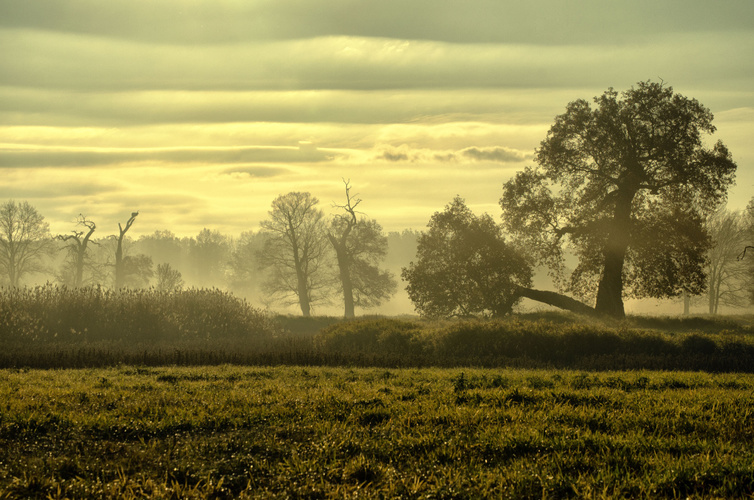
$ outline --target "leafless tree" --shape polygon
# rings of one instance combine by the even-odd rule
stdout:
[[[184,281],[181,274],[178,270],[172,268],[169,263],[165,263],[161,264],[158,264],[156,270],[156,277],[157,281],[156,286],[157,290],[167,292],[177,291],[182,289],[184,285]]]
[[[714,213],[708,222],[708,228],[713,244],[708,256],[708,310],[710,314],[718,314],[720,306],[742,307],[748,303],[747,290],[748,264],[739,258],[741,248],[745,246],[746,236],[746,230],[744,216],[741,212],[722,209]]]
[[[49,225],[38,211],[26,201],[18,203],[12,200],[0,205],[0,269],[11,287],[18,287],[22,278],[26,274],[43,270],[42,265],[42,259],[50,249]]]
[[[357,217],[356,207],[363,201],[356,195],[352,197],[350,182],[344,180],[346,199],[345,205],[335,205],[344,212],[333,216],[327,236],[336,253],[339,271],[340,281],[344,299],[344,314],[347,319],[355,316],[355,306],[366,307],[376,306],[395,292],[396,282],[390,273],[379,269],[378,263],[383,260],[387,252],[387,239],[382,233],[382,228],[375,221]]]
[[[261,266],[271,271],[263,286],[275,299],[290,305],[298,303],[303,315],[310,316],[313,303],[327,299],[332,289],[332,283],[329,277],[328,244],[324,227],[323,212],[316,207],[318,199],[307,192],[291,192],[278,196],[272,203],[272,208],[269,212],[269,218],[261,223],[262,230],[266,237],[264,247],[259,256]]]
[[[96,224],[92,220],[85,218],[87,217],[80,213],[76,220],[76,226],[83,226],[84,230],[75,229],[71,231],[72,234],[58,236],[58,238],[68,243],[68,249],[71,259],[70,264],[72,268],[71,285],[75,287],[81,287],[84,281],[83,275],[86,264],[87,251],[89,243],[98,244],[90,239],[96,229]]]
[[[118,223],[119,231],[115,253],[114,276],[114,286],[116,290],[125,286],[126,270],[126,266],[124,265],[123,246],[123,241],[126,234],[133,224],[139,213],[138,211],[132,213],[130,217],[126,223],[125,227]]]

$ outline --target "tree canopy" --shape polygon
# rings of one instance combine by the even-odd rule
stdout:
[[[519,297],[518,288],[530,286],[533,271],[526,259],[514,248],[505,241],[501,229],[489,215],[476,216],[466,205],[462,198],[456,197],[444,210],[433,215],[428,225],[428,231],[421,234],[418,241],[417,260],[402,270],[402,277],[407,283],[407,291],[418,312],[429,317],[441,317],[482,315],[501,316],[507,314]]]
[[[725,145],[719,141],[708,147],[705,138],[715,132],[712,113],[697,101],[676,93],[664,83],[642,82],[620,94],[611,88],[594,99],[594,106],[582,99],[569,103],[564,114],[559,115],[535,154],[536,166],[525,169],[505,184],[501,203],[505,228],[526,245],[538,262],[548,266],[561,289],[584,299],[596,297],[595,311],[617,317],[624,316],[623,295],[660,298],[679,296],[682,292],[701,293],[705,282],[705,256],[710,244],[704,225],[706,218],[725,200],[728,187],[733,183],[736,165]],[[570,274],[566,272],[565,252],[574,254],[579,262]]]

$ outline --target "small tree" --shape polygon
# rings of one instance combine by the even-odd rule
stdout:
[[[0,205],[0,269],[11,287],[18,287],[24,275],[43,270],[42,259],[50,249],[49,225],[38,211],[26,201],[18,203],[12,200]]]
[[[357,217],[356,207],[361,203],[360,199],[351,197],[349,182],[345,182],[346,204],[337,206],[345,212],[333,217],[327,236],[335,251],[338,264],[340,281],[344,299],[344,317],[349,318],[355,317],[355,306],[367,308],[381,305],[382,300],[389,298],[395,292],[396,283],[390,272],[379,269],[379,263],[383,260],[387,252],[387,238],[383,235],[381,226],[375,221]]]
[[[420,314],[432,317],[470,316],[482,314],[499,317],[509,313],[519,297],[519,288],[530,286],[532,275],[531,266],[520,252],[505,242],[501,229],[488,214],[477,217],[467,208],[463,199],[457,196],[444,210],[433,215],[428,225],[428,231],[421,234],[418,241],[417,260],[402,270],[402,277],[407,283],[408,294]]]
[[[265,245],[259,256],[261,266],[271,270],[263,286],[276,299],[288,305],[298,303],[303,315],[307,317],[311,315],[312,304],[327,299],[334,287],[330,274],[331,265],[327,256],[328,244],[323,219],[324,213],[316,207],[318,199],[305,192],[292,192],[278,197],[272,202],[272,208],[269,212],[269,218],[261,223],[262,230],[266,238]]]
[[[157,264],[156,273],[156,290],[163,292],[167,292],[178,291],[182,289],[184,285],[184,281],[181,274],[178,270],[172,268],[169,263]]]

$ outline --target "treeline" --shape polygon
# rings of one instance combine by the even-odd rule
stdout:
[[[276,224],[274,218],[281,208],[273,209],[271,219],[262,223],[262,229],[232,236],[205,227],[197,235],[180,237],[166,229],[132,239],[127,232],[144,216],[136,212],[116,228],[98,228],[94,217],[80,214],[73,222],[69,234],[50,235],[49,225],[42,215],[27,202],[10,200],[0,206],[0,286],[13,288],[50,283],[72,288],[95,287],[114,290],[151,288],[163,292],[194,288],[218,288],[265,306],[276,304],[289,305],[298,302],[299,291],[309,303],[309,312],[313,305],[350,304],[351,317],[355,307],[369,308],[389,299],[396,288],[393,277],[414,257],[418,233],[411,231],[384,233],[378,223],[350,211],[328,217],[316,207],[317,200],[308,193],[288,193],[277,200],[297,200],[310,204],[309,213],[298,213],[299,206],[289,205],[290,212],[302,219],[295,222],[300,231],[308,227],[309,234],[286,234],[284,225]],[[351,298],[345,300],[342,279],[344,265],[350,272]],[[297,282],[301,272],[291,265],[298,259],[307,264],[303,277],[303,293]],[[348,202],[355,207],[359,201],[350,199],[350,187],[347,186]],[[346,262],[338,263],[338,252],[345,253]],[[291,246],[298,236],[300,246]]]

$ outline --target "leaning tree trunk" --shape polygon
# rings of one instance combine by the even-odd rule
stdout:
[[[551,291],[545,291],[522,287],[517,287],[515,295],[515,298],[526,298],[562,309],[570,311],[579,314],[594,316],[600,315],[596,309],[570,297]]]

